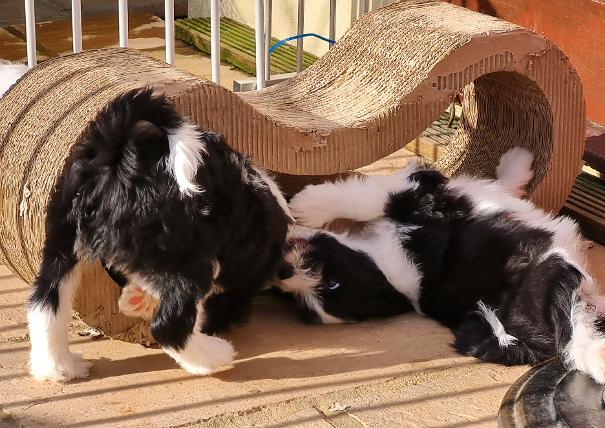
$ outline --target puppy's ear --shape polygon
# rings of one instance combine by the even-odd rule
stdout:
[[[295,271],[294,267],[290,263],[284,262],[279,268],[277,274],[278,279],[283,281],[284,280],[288,279],[294,276]]]
[[[448,182],[448,178],[444,176],[441,172],[431,169],[426,169],[415,172],[410,175],[410,180],[418,183],[419,185],[418,191],[421,193],[433,193]]]

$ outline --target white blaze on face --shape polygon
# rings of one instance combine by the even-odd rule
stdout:
[[[324,324],[337,324],[342,323],[345,321],[329,314],[324,310],[320,296],[317,293],[317,289],[320,285],[321,279],[321,275],[312,271],[310,268],[305,267],[305,261],[306,247],[308,244],[308,239],[319,231],[303,227],[293,227],[290,234],[290,238],[292,245],[290,249],[285,255],[285,260],[293,266],[293,275],[288,278],[282,279],[278,281],[278,287],[285,292],[293,294],[299,298],[307,307],[316,313]]]

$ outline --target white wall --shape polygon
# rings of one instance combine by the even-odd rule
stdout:
[[[281,39],[295,35],[297,31],[297,16],[298,0],[273,0],[273,7],[272,36]],[[305,24],[304,31],[315,33],[329,37],[329,0],[305,0]],[[254,28],[255,24],[255,0],[220,0],[221,16],[229,17]],[[336,0],[337,15],[336,24],[336,39],[340,37],[358,17],[360,0]],[[210,0],[189,0],[189,17],[195,17],[210,16]],[[304,49],[319,56],[328,51],[328,43],[308,36],[304,41]],[[390,4],[396,0],[369,0],[370,7],[375,8]]]

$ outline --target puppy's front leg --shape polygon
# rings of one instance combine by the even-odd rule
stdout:
[[[336,219],[347,219],[357,221],[370,221],[384,215],[385,207],[391,194],[401,192],[412,188],[416,185],[408,179],[411,173],[418,167],[414,164],[409,166],[397,174],[386,176],[353,176],[343,181],[331,182],[308,186],[292,198],[290,206],[293,215],[302,225],[319,228]]]
[[[160,299],[159,306],[152,321],[151,330],[154,337],[164,350],[170,356],[183,368],[193,374],[207,375],[224,366],[230,366],[235,356],[235,352],[229,341],[202,333],[201,328],[204,318],[204,313],[202,303],[203,294],[210,286],[198,284],[184,277],[176,275],[162,275],[151,278],[151,282],[155,284],[154,289],[158,291]],[[209,274],[206,283],[212,281]]]
[[[203,321],[201,327],[202,332],[209,334],[215,334],[226,330],[234,324],[239,325],[248,321],[251,304],[253,297],[251,293],[238,291],[226,291],[219,288],[217,292],[210,294],[204,301],[203,307],[204,315]]]
[[[68,342],[68,328],[71,317],[71,300],[80,276],[77,262],[70,249],[65,252],[58,248],[52,246],[47,242],[44,252],[42,264],[34,285],[34,290],[29,300],[27,316],[31,346],[30,357],[30,371],[34,378],[41,380],[67,381],[88,376],[91,363],[83,359],[81,355],[70,352]]]

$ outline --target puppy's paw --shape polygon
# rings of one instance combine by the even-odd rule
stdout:
[[[196,333],[190,337],[185,347],[179,351],[169,348],[165,348],[166,353],[172,357],[181,367],[190,373],[200,375],[208,375],[220,369],[231,365],[236,355],[236,353],[231,343],[218,337],[205,335],[201,333]]]
[[[57,382],[66,382],[75,379],[80,379],[88,377],[90,368],[92,363],[84,359],[81,354],[68,352],[67,354],[54,358],[47,355],[32,355],[30,362],[30,372],[35,379],[40,380],[51,380]]]
[[[334,185],[330,183],[325,183],[318,185],[310,185],[306,187],[292,198],[290,202],[290,209],[292,214],[299,224],[310,227],[320,228],[332,220],[338,217],[337,214],[342,207],[335,206],[334,189]]]
[[[153,317],[158,301],[139,286],[134,284],[130,284],[122,289],[121,295],[118,301],[118,305],[121,312],[127,316],[144,318],[149,320]]]

